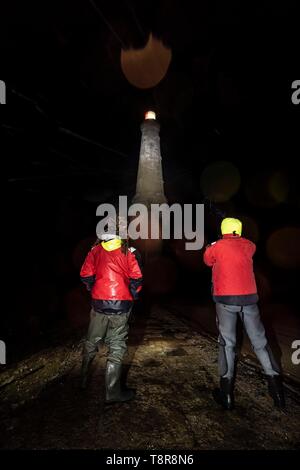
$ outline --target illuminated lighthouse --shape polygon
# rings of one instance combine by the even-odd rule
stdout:
[[[162,167],[162,159],[160,149],[160,139],[159,135],[160,127],[156,119],[156,114],[152,111],[148,111],[141,126],[141,132],[142,132],[138,171],[136,189],[136,193],[133,200],[134,203],[142,203],[148,206],[154,203],[158,204],[167,202],[164,192],[164,187]]]
[[[141,126],[141,132],[142,132],[138,170],[136,188],[136,193],[133,199],[133,203],[137,203],[145,205],[149,209],[151,209],[151,204],[161,204],[167,202],[164,192],[164,187],[162,167],[162,161],[160,149],[159,124],[156,120],[156,114],[152,111],[148,111]],[[162,248],[161,229],[161,218],[153,215],[151,210],[145,215],[140,217],[141,225],[146,224],[146,233],[148,233],[148,238],[135,240],[134,245],[139,249],[143,256],[145,264],[154,256],[160,252]],[[151,227],[159,234],[159,238],[150,238]]]

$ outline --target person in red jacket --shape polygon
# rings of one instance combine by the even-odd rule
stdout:
[[[109,350],[105,375],[106,403],[123,402],[134,398],[135,392],[130,389],[122,390],[120,381],[123,356],[127,350],[126,342],[128,334],[128,320],[134,301],[137,297],[142,287],[142,273],[138,254],[134,248],[128,248],[128,243],[116,235],[104,234],[98,242],[87,255],[80,272],[81,279],[91,293],[92,301],[92,307],[90,315],[90,322],[87,336],[84,346],[82,368],[82,388],[86,387],[89,367],[98,349],[98,345],[104,341]]]
[[[236,357],[236,328],[238,316],[240,316],[253,348],[265,372],[268,382],[269,392],[274,401],[275,406],[284,407],[284,399],[283,390],[280,378],[280,370],[275,360],[268,344],[257,304],[258,297],[252,259],[256,249],[255,243],[242,237],[242,224],[240,220],[232,218],[224,218],[221,227],[222,238],[206,247],[204,254],[204,261],[206,265],[212,268],[213,299],[216,304],[217,324],[219,332],[219,357],[218,364],[220,380],[220,388],[213,392],[214,399],[226,409],[232,409],[234,405],[234,381]]]

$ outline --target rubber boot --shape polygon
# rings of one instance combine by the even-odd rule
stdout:
[[[234,407],[234,396],[233,392],[234,384],[234,379],[232,378],[227,378],[221,377],[220,380],[220,388],[214,390],[213,392],[213,396],[214,400],[226,410],[232,410]]]
[[[135,390],[127,388],[124,390],[122,390],[121,385],[121,376],[122,364],[118,362],[118,364],[108,361],[106,368],[105,380],[106,392],[106,398],[105,403],[125,402],[131,400],[135,397]]]
[[[285,408],[285,402],[284,391],[281,377],[278,375],[267,375],[268,386],[269,394],[272,398],[274,402],[274,406],[281,409]]]
[[[84,390],[87,388],[87,382],[88,382],[90,366],[94,358],[87,355],[84,355],[83,357],[81,369],[81,376],[80,387],[83,391]]]

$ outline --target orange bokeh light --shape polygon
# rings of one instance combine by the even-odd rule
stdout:
[[[155,86],[163,79],[166,74],[171,61],[172,54],[171,49],[165,46],[162,41],[154,37],[150,34],[148,41],[144,48],[136,49],[131,48],[125,50],[121,49],[121,68],[127,80],[134,86],[141,89],[147,89]]]
[[[273,263],[278,266],[287,269],[300,268],[300,248],[299,244],[300,236],[300,228],[294,227],[284,227],[273,232],[270,236],[267,242],[267,252],[268,256]]]

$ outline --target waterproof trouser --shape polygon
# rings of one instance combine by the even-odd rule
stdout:
[[[229,305],[218,303],[216,304],[217,324],[219,332],[219,350],[218,367],[220,377],[224,377],[230,379],[234,377],[236,357],[236,329],[238,316],[240,316],[247,334],[251,342],[254,351],[261,364],[266,375],[271,376],[280,374],[280,370],[275,360],[267,341],[264,327],[260,317],[259,310],[257,304],[243,306]]]
[[[90,362],[95,356],[98,350],[99,344],[104,341],[108,348],[108,361],[118,364],[122,363],[123,358],[127,350],[126,342],[128,337],[128,320],[130,315],[130,311],[126,313],[114,314],[110,314],[98,313],[92,309],[90,315],[90,322],[86,339],[83,350],[83,360]]]

